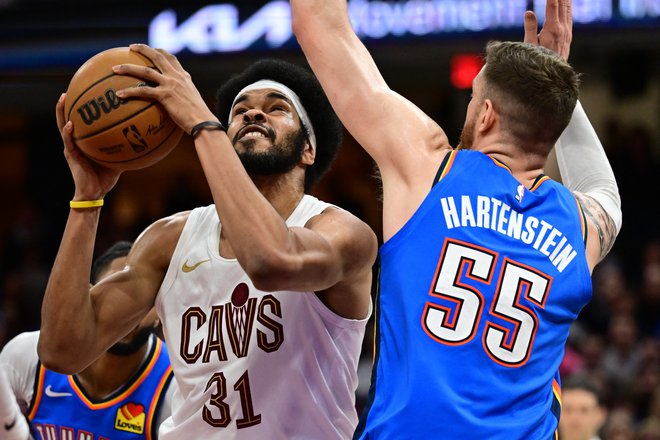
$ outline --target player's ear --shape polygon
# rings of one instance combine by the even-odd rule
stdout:
[[[313,165],[315,160],[315,152],[311,145],[311,144],[308,138],[305,143],[305,147],[301,158],[301,162],[306,165]]]
[[[493,102],[489,99],[485,99],[482,105],[482,107],[478,122],[478,131],[482,133],[486,133],[494,127],[497,122],[499,116],[493,104]]]

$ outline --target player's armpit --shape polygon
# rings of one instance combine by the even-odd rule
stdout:
[[[593,256],[596,260],[589,263],[594,266],[604,258],[609,252],[614,244],[617,233],[617,229],[615,223],[602,206],[594,198],[582,193],[574,192],[574,194],[581,206],[591,230],[597,232],[598,246],[598,254]],[[594,240],[596,238],[588,238],[588,241]],[[587,249],[589,250],[591,247],[588,242]]]

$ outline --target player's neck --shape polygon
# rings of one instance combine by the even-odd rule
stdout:
[[[303,187],[299,184],[293,184],[280,177],[266,181],[268,179],[255,179],[255,184],[262,194],[281,216],[285,220],[292,214],[300,202],[304,195]],[[235,259],[236,255],[225,235],[225,229],[221,228],[220,232],[219,249],[220,255],[224,258],[231,259]]]
[[[538,176],[544,173],[545,157],[535,154],[525,153],[520,149],[508,143],[494,141],[489,143],[481,142],[479,147],[473,149],[488,155],[492,158],[497,160],[506,166],[517,180],[527,188],[531,188]]]
[[[285,219],[295,208],[304,194],[305,166],[298,165],[291,170],[283,174],[263,176],[250,176],[253,182],[260,192]]]
[[[259,188],[260,192],[264,196],[280,215],[282,218],[287,219],[299,204],[304,195],[303,187],[299,185],[291,185],[279,180],[269,185],[265,185]]]
[[[128,382],[138,370],[145,360],[150,343],[146,343],[132,355],[114,355],[106,352],[98,359],[83,371],[76,375],[87,395],[94,399],[102,400],[106,398]]]

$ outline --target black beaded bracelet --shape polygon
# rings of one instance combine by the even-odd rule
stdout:
[[[223,124],[217,121],[205,121],[195,125],[191,130],[190,134],[194,139],[200,131],[204,129],[217,130],[221,130],[226,132],[226,129]]]

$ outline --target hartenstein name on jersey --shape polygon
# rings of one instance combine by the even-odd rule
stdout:
[[[517,212],[497,198],[483,196],[471,197],[467,195],[462,195],[458,205],[453,196],[441,198],[441,204],[447,228],[452,229],[458,227],[472,227],[487,228],[520,241],[532,247],[547,257],[559,272],[563,271],[574,258],[577,253],[564,234],[551,224],[532,216],[527,216]]]

